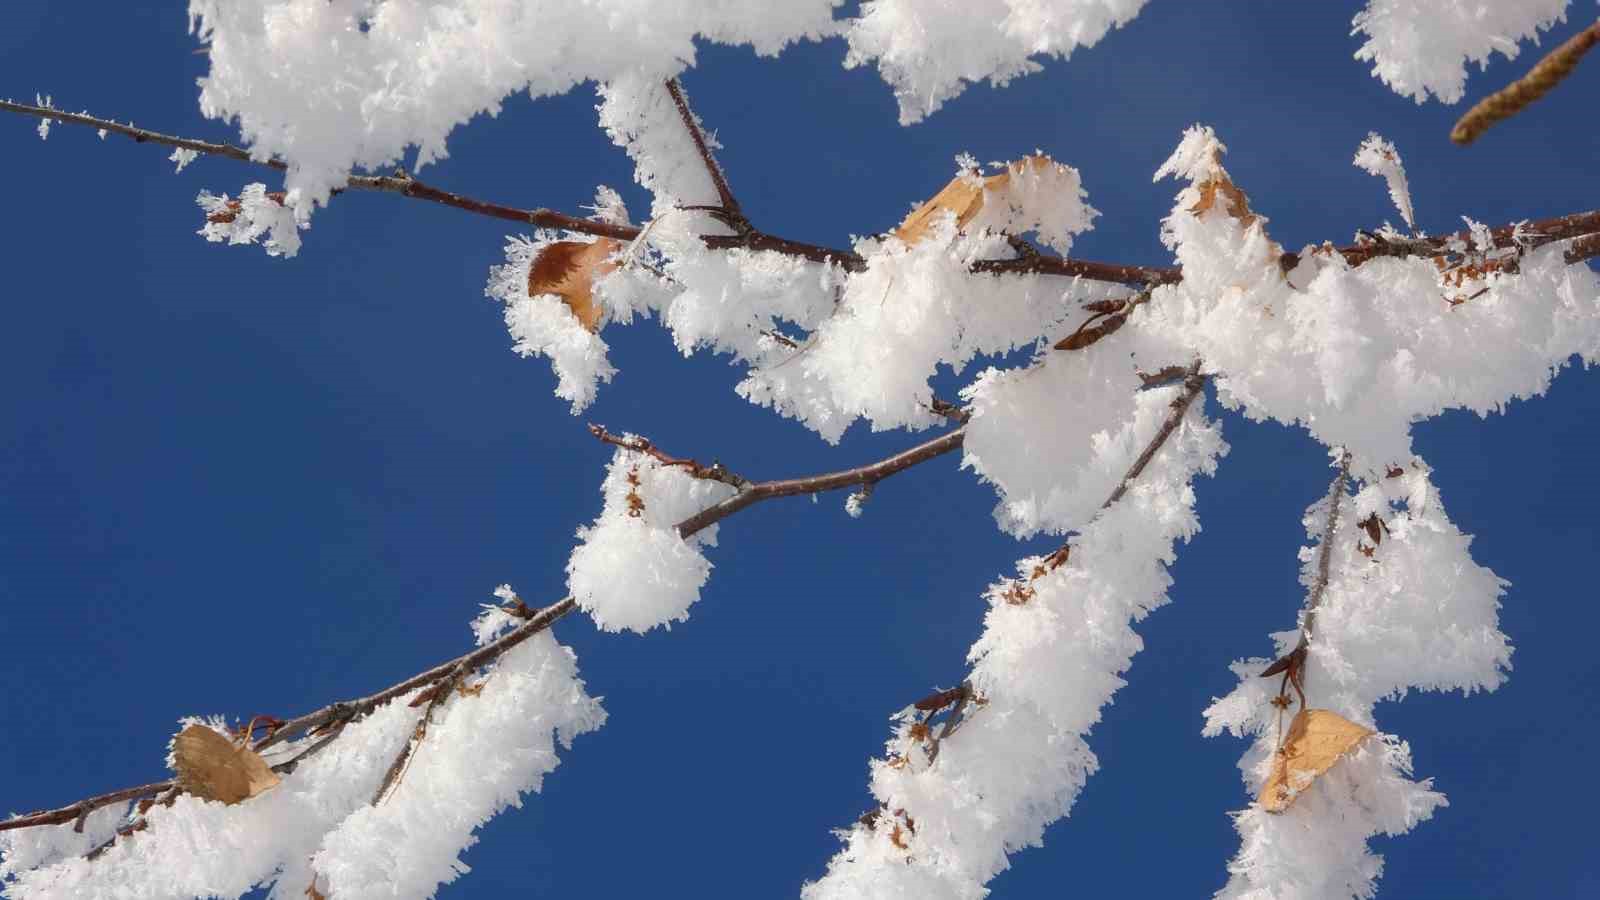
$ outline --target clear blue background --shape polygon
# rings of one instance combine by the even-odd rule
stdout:
[[[201,159],[176,178],[164,150],[61,125],[41,144],[29,119],[0,119],[0,297],[0,722],[0,811],[26,811],[162,776],[164,745],[182,714],[292,714],[376,689],[466,648],[466,624],[494,585],[509,580],[532,602],[560,597],[573,529],[595,515],[607,450],[586,435],[585,419],[649,435],[674,452],[719,459],[752,478],[785,476],[860,464],[922,438],[853,430],[838,449],[732,394],[737,372],[715,357],[680,358],[654,323],[605,333],[622,373],[582,419],[553,397],[549,366],[512,355],[497,306],[480,295],[509,224],[390,196],[343,196],[316,217],[301,256],[288,262],[200,240],[199,189],[230,192],[273,175],[232,161]],[[980,629],[983,587],[1047,543],[1017,544],[991,525],[992,492],[947,458],[883,484],[860,521],[846,518],[839,495],[761,505],[724,525],[712,581],[688,623],[646,637],[600,634],[580,616],[557,626],[612,720],[574,749],[527,806],[491,822],[449,897],[793,896],[838,847],[831,833],[867,808],[866,759],[881,749],[892,711],[963,676],[963,654]],[[957,151],[1002,160],[1040,148],[1080,168],[1102,220],[1077,248],[1087,258],[1166,264],[1156,231],[1178,185],[1149,178],[1189,123],[1211,123],[1232,149],[1226,163],[1285,245],[1335,239],[1395,217],[1381,183],[1348,164],[1370,128],[1389,136],[1405,155],[1421,225],[1434,233],[1459,227],[1458,213],[1493,223],[1597,207],[1599,62],[1592,60],[1552,96],[1466,150],[1445,140],[1459,108],[1417,105],[1388,91],[1352,59],[1351,4],[1157,3],[1101,45],[1000,91],[978,86],[918,127],[898,128],[890,93],[872,70],[842,71],[840,42],[801,46],[772,62],[741,49],[707,48],[685,81],[696,107],[728,147],[722,158],[749,215],[774,233],[833,244],[886,227],[949,179]],[[1501,622],[1517,647],[1512,681],[1494,695],[1416,695],[1378,709],[1382,726],[1411,740],[1418,775],[1433,776],[1452,804],[1410,836],[1381,841],[1385,897],[1600,897],[1593,832],[1595,719],[1595,452],[1600,374],[1563,373],[1548,396],[1486,420],[1451,413],[1416,430],[1455,522],[1477,537],[1476,558],[1513,582]],[[1223,416],[1233,454],[1198,490],[1203,533],[1180,552],[1172,603],[1140,627],[1148,644],[1090,742],[1103,762],[1068,818],[991,884],[998,897],[1203,896],[1221,885],[1237,841],[1226,813],[1248,802],[1235,766],[1243,742],[1199,737],[1202,708],[1233,685],[1230,660],[1269,652],[1266,634],[1294,624],[1300,513],[1327,485],[1326,454],[1301,431]],[[219,140],[237,135],[198,114],[194,79],[205,72],[179,4],[25,2],[9,4],[0,38],[0,93]],[[551,100],[510,99],[503,114],[457,132],[449,160],[421,174],[441,186],[517,205],[578,210],[599,182],[622,188],[636,214],[647,208],[624,156],[595,128],[590,90]],[[1528,56],[1470,81],[1471,100],[1524,72]],[[1581,2],[1562,39],[1595,11]]]

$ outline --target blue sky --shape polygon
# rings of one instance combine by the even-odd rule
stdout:
[[[582,427],[588,420],[649,435],[674,453],[719,459],[752,478],[805,474],[870,461],[922,438],[852,430],[839,448],[734,396],[737,371],[715,357],[681,358],[653,322],[605,333],[621,374],[582,418],[571,417],[544,362],[514,357],[496,305],[481,295],[508,224],[387,196],[343,196],[318,215],[296,260],[203,242],[196,192],[235,192],[266,174],[231,161],[201,159],[176,178],[164,151],[59,125],[46,143],[19,119],[3,120],[5,323],[0,336],[0,556],[1,810],[25,811],[160,777],[165,744],[182,714],[292,714],[386,685],[469,646],[468,620],[500,581],[533,600],[560,597],[573,529],[595,516],[607,452]],[[601,634],[577,616],[557,627],[612,719],[578,744],[525,807],[494,820],[465,859],[475,870],[440,897],[791,896],[837,849],[830,833],[867,809],[866,761],[886,739],[889,713],[961,677],[989,582],[1048,541],[1020,544],[992,527],[993,492],[944,459],[882,484],[860,521],[845,517],[841,495],[761,505],[724,525],[711,582],[688,623],[646,636]],[[977,86],[920,126],[897,127],[891,94],[872,70],[841,70],[842,44],[801,45],[775,61],[709,46],[684,80],[695,106],[726,146],[721,158],[748,216],[772,233],[831,244],[887,228],[951,177],[955,153],[1007,160],[1039,148],[1079,168],[1101,220],[1074,248],[1086,258],[1166,264],[1157,229],[1178,186],[1149,179],[1188,124],[1210,123],[1231,149],[1226,164],[1285,246],[1335,239],[1395,217],[1380,182],[1348,164],[1369,129],[1392,139],[1405,157],[1421,227],[1451,231],[1463,213],[1490,224],[1594,208],[1600,64],[1592,61],[1550,97],[1464,151],[1445,139],[1459,110],[1396,97],[1351,59],[1354,4],[1156,4],[1100,45],[999,91]],[[1517,647],[1511,681],[1493,695],[1414,695],[1377,711],[1452,804],[1409,836],[1384,841],[1383,897],[1583,897],[1600,895],[1587,812],[1597,800],[1589,754],[1597,742],[1594,579],[1600,374],[1568,370],[1546,396],[1485,420],[1457,412],[1417,427],[1417,444],[1478,560],[1512,582],[1501,625]],[[1233,453],[1197,488],[1203,532],[1179,552],[1172,600],[1140,628],[1147,645],[1089,742],[1102,761],[1071,814],[991,884],[998,897],[1207,895],[1238,844],[1226,813],[1248,801],[1234,765],[1244,742],[1199,737],[1202,708],[1233,685],[1229,661],[1268,652],[1267,633],[1294,625],[1301,513],[1327,486],[1326,454],[1301,431],[1222,416]],[[204,73],[179,4],[57,4],[23,0],[0,32],[0,92],[215,140],[237,134],[199,115],[194,79]],[[440,186],[514,205],[576,210],[605,182],[645,210],[626,159],[594,125],[592,90],[550,100],[510,99],[503,114],[458,131],[448,160],[420,174]],[[1528,57],[1472,78],[1469,102],[1524,71]]]

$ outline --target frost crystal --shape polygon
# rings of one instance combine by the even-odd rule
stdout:
[[[1394,145],[1375,133],[1370,133],[1361,145],[1352,163],[1372,175],[1384,178],[1391,198],[1409,229],[1416,230],[1412,202],[1403,164]]]
[[[49,118],[41,118],[36,128],[36,130],[41,140],[47,140],[53,120]],[[53,108],[53,99],[48,96],[41,98],[36,94],[35,99],[35,105],[47,108]]]
[[[175,149],[168,159],[176,163],[176,168],[175,173],[181,173],[184,168],[199,156],[198,152],[193,150],[179,147]]]
[[[302,244],[297,231],[309,228],[309,222],[297,217],[290,202],[281,194],[267,192],[264,184],[254,183],[245,187],[237,200],[230,200],[226,194],[219,196],[203,191],[197,196],[197,202],[206,213],[206,224],[198,233],[209,241],[233,244],[251,244],[260,240],[269,256],[294,257]]]

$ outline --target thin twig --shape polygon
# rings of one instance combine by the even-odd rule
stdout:
[[[1329,511],[1319,551],[1317,575],[1307,602],[1306,611],[1302,622],[1300,645],[1307,645],[1315,630],[1315,617],[1330,580],[1331,558],[1340,515],[1341,501],[1349,475],[1351,455],[1347,452],[1342,454],[1337,475],[1330,484],[1328,498]]]
[[[965,430],[963,426],[934,439],[872,464],[834,472],[798,478],[751,483],[731,497],[703,510],[678,524],[677,531],[685,538],[756,503],[773,498],[817,493],[873,484],[921,463],[961,448],[964,442]]]
[[[1549,92],[1573,71],[1586,53],[1600,42],[1600,21],[1597,21],[1551,51],[1532,68],[1527,75],[1480,101],[1458,120],[1450,135],[1452,142],[1464,146],[1470,144],[1492,126],[1514,115]]]
[[[175,779],[122,789],[82,800],[70,805],[56,809],[39,811],[0,822],[0,831],[46,825],[63,824],[73,822],[97,809],[120,802],[132,801],[163,792],[176,786]]]
[[[1108,509],[1123,497],[1133,482],[1137,479],[1181,423],[1190,406],[1203,390],[1207,378],[1200,374],[1201,361],[1197,360],[1189,366],[1185,376],[1184,389],[1171,403],[1171,411],[1156,434],[1136,459],[1122,479],[1101,506],[1101,510]]]
[[[1319,549],[1317,572],[1301,619],[1300,634],[1296,647],[1263,670],[1260,677],[1284,676],[1279,695],[1283,699],[1286,688],[1292,684],[1299,695],[1302,709],[1305,705],[1304,686],[1304,671],[1310,640],[1315,630],[1316,614],[1331,578],[1331,558],[1340,512],[1340,504],[1349,476],[1351,455],[1347,452],[1341,455],[1338,473],[1330,484],[1327,496],[1328,514]]]
[[[683,123],[693,142],[714,186],[721,204],[719,219],[743,235],[752,229],[730,187],[722,169],[713,156],[701,126],[689,106],[678,79],[672,78],[665,81],[665,87]]]
[[[601,442],[650,456],[666,466],[684,468],[694,478],[720,482],[740,489],[751,482],[730,471],[718,461],[707,467],[692,458],[674,457],[660,450],[650,439],[638,436],[626,437],[612,434],[603,426],[591,423],[588,427],[591,434]]]

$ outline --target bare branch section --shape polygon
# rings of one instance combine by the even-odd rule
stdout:
[[[576,609],[576,601],[569,596],[539,610],[518,610],[526,621],[499,638],[472,651],[432,667],[371,695],[331,704],[276,725],[269,736],[252,745],[257,753],[301,734],[327,732],[320,740],[290,759],[273,766],[274,771],[288,772],[305,759],[332,743],[348,723],[368,715],[379,706],[423,688],[435,688],[421,722],[425,722],[450,693],[449,685],[495,660]],[[871,484],[962,447],[965,429],[958,429],[873,464],[801,478],[745,483],[740,493],[677,524],[678,533],[685,538],[756,503],[773,498],[831,491]],[[80,821],[94,810],[110,805],[157,795],[177,787],[173,779],[124,789],[81,800],[69,805],[0,821],[0,831]],[[374,803],[392,787],[427,728],[419,724],[419,731],[396,760]],[[640,437],[638,447],[597,427],[596,438],[665,460],[678,460],[655,449],[652,443]],[[713,467],[700,467],[709,474]]]
[[[689,106],[679,81],[674,78],[666,81],[665,87],[678,113],[698,152],[718,195],[722,207],[714,211],[718,218],[741,234],[748,233],[750,225],[728,183],[724,172],[713,156],[703,131]]]
[[[1280,687],[1280,699],[1286,686],[1293,685],[1300,697],[1301,708],[1305,708],[1304,685],[1304,668],[1310,639],[1315,630],[1316,615],[1330,580],[1331,558],[1340,515],[1341,503],[1349,477],[1350,453],[1341,455],[1338,472],[1329,487],[1326,502],[1328,509],[1327,518],[1319,549],[1317,571],[1301,622],[1299,641],[1293,650],[1263,670],[1261,678],[1282,674],[1285,683]]]
[[[691,458],[674,457],[657,448],[652,441],[643,437],[614,435],[601,425],[589,424],[589,431],[596,439],[604,443],[648,455],[667,466],[684,468],[693,478],[717,481],[739,489],[751,484],[748,480],[730,471],[718,461],[706,466]]]
[[[1532,68],[1527,75],[1482,100],[1459,119],[1449,136],[1454,143],[1464,146],[1474,141],[1492,126],[1514,115],[1549,92],[1573,71],[1586,53],[1600,42],[1600,20],[1596,22],[1551,51]]]
[[[964,442],[965,426],[870,465],[823,474],[799,478],[767,481],[750,484],[735,495],[696,514],[678,524],[677,531],[685,538],[756,503],[773,498],[817,493],[853,487],[869,487],[884,479],[929,460],[961,448]]]
[[[607,223],[544,208],[525,209],[472,198],[429,185],[403,172],[385,176],[351,176],[340,191],[367,191],[394,194],[507,221],[627,241],[638,238],[640,228]],[[865,269],[865,259],[852,251],[783,238],[758,231],[745,220],[679,89],[673,95],[718,189],[723,209],[732,207],[736,235],[701,235],[702,241],[712,249],[742,248],[778,253],[856,271]],[[1076,278],[1145,288],[1182,281],[1180,268],[1132,265],[1050,256],[1033,252],[1011,259],[980,260],[972,264],[972,272],[994,274],[1032,274]],[[129,137],[138,142],[177,147],[285,171],[288,164],[276,159],[256,159],[246,148],[165,134],[81,113],[69,113],[55,108],[0,100],[1,111],[99,129]],[[1531,249],[1555,241],[1600,234],[1600,209],[1530,222],[1505,224],[1491,230],[1496,246]],[[1356,266],[1377,257],[1434,256],[1452,242],[1472,240],[1466,231],[1433,238],[1401,241],[1377,240],[1331,249]],[[1279,262],[1286,271],[1298,264],[1299,254],[1285,252]]]

